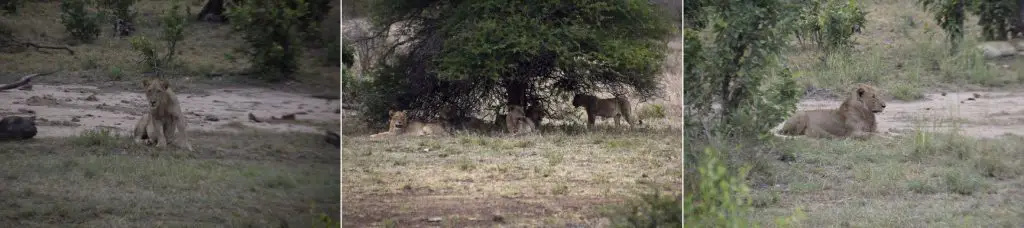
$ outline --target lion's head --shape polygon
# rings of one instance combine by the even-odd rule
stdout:
[[[408,116],[405,111],[399,111],[389,110],[389,130],[395,130],[403,128],[408,125],[407,124],[408,120]]]
[[[575,94],[572,101],[572,105],[577,108],[585,104],[591,100],[592,100],[591,96],[584,94]]]
[[[856,99],[865,105],[867,109],[874,113],[881,113],[885,109],[886,105],[885,101],[880,98],[875,88],[869,85],[863,84],[858,84],[854,95]]]
[[[163,79],[155,78],[153,79],[148,79],[143,81],[143,86],[145,90],[145,94],[151,108],[155,108],[159,107],[162,102],[167,102],[170,96],[169,92],[169,83]]]

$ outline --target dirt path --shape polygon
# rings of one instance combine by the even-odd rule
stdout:
[[[336,111],[339,107],[337,100],[330,101],[311,97],[307,95],[281,92],[257,88],[221,89],[209,90],[202,94],[176,93],[187,116],[190,130],[213,131],[234,131],[240,126],[282,131],[322,132],[317,126],[330,126],[337,123],[339,115]],[[23,116],[37,116],[38,132],[37,137],[56,137],[73,135],[87,129],[100,128],[107,128],[119,130],[124,133],[130,133],[131,128],[146,111],[146,101],[143,94],[131,92],[104,92],[94,86],[64,85],[43,85],[35,84],[29,90],[19,89],[0,91],[0,116],[18,115]],[[249,112],[260,118],[279,117],[283,115],[297,113],[294,121],[283,123],[258,123],[250,121],[248,117]]]
[[[879,114],[879,131],[900,135],[912,132],[916,129],[935,132],[948,132],[958,125],[961,133],[976,137],[996,137],[1007,134],[1024,135],[1024,90],[1013,92],[963,92],[943,94],[939,93],[926,94],[924,99],[912,102],[888,101],[885,111]],[[819,109],[833,109],[839,106],[842,100],[829,100],[816,99],[801,101],[798,105],[798,110]]]

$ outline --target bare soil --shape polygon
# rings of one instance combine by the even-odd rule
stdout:
[[[238,131],[240,126],[277,131],[294,131],[316,133],[324,131],[323,127],[333,125],[333,129],[337,129],[339,102],[314,98],[308,95],[288,93],[259,88],[208,89],[201,94],[185,93],[177,93],[182,109],[187,115],[190,130],[205,131]],[[144,94],[127,91],[115,92],[105,92],[94,86],[68,85],[32,85],[30,90],[11,90],[0,92],[0,104],[5,104],[0,110],[0,116],[19,115],[34,115],[38,117],[39,125],[39,137],[59,137],[76,135],[84,129],[106,128],[120,131],[127,134],[141,116],[145,114],[148,106]],[[278,117],[289,114],[295,114],[295,121],[288,123],[259,123],[248,120],[249,112],[260,118]]]

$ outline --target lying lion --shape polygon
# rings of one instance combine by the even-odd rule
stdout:
[[[814,138],[824,138],[829,139],[850,137],[861,140],[867,139],[874,135],[889,138],[883,135],[877,135],[877,127],[876,114],[882,112],[886,106],[885,102],[879,98],[875,88],[865,84],[858,84],[855,89],[843,102],[838,109],[816,110],[799,111],[792,116],[783,123],[781,128],[775,135],[786,138],[792,136],[803,135]]]
[[[405,111],[397,111],[389,110],[388,131],[371,135],[370,137],[395,136],[405,136],[410,135],[415,136],[436,135],[445,136],[449,135],[447,128],[443,123],[436,123],[413,120],[409,119]]]

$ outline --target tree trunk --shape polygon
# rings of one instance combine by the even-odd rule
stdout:
[[[506,81],[505,85],[507,105],[516,105],[525,106],[525,100],[526,84],[521,82],[511,81]]]
[[[1017,3],[1018,17],[1015,24],[1016,30],[1015,32],[1014,30],[1014,36],[1023,35],[1024,35],[1024,0],[1017,0],[1016,3]]]
[[[196,19],[200,21],[217,22],[227,22],[227,18],[223,14],[225,10],[224,4],[224,0],[208,0],[207,2],[201,10]]]

